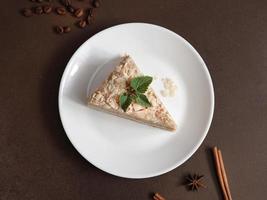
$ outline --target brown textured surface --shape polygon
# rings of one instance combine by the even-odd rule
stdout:
[[[1,1],[0,12],[1,27],[0,34],[1,55],[0,60],[1,69],[0,78],[0,200],[45,200],[49,199],[82,200],[122,199],[127,200],[151,200],[150,194],[156,190],[169,200],[221,199],[209,148],[217,144],[222,150],[232,192],[233,198],[245,200],[264,199],[267,186],[267,41],[267,1],[234,0],[219,1],[207,0],[165,0],[105,0],[97,15],[96,23],[86,30],[75,30],[67,35],[59,36],[51,33],[51,25],[71,23],[73,19],[51,15],[28,18],[21,17],[18,10],[31,2],[24,0]],[[116,24],[136,21],[154,23],[169,28],[187,39],[199,52],[207,63],[214,82],[216,101],[215,115],[208,136],[198,151],[186,163],[169,173],[158,177],[141,180],[131,180],[115,177],[98,170],[81,157],[69,142],[62,128],[58,114],[57,103],[57,96],[60,78],[69,59],[76,49],[88,38],[99,31]],[[208,188],[197,193],[189,192],[180,184],[187,172],[199,172],[206,175],[205,180]]]

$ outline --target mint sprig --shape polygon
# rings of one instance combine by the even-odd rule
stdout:
[[[146,108],[152,106],[148,99],[144,94],[147,90],[153,79],[152,77],[148,76],[140,76],[132,79],[130,83],[130,88],[124,93],[120,95],[119,100],[120,106],[126,113],[126,111],[129,106],[133,101],[138,104]]]
[[[152,77],[148,76],[138,76],[140,77],[133,78],[131,81],[130,86],[137,92],[142,94],[146,92],[153,79]]]
[[[121,94],[119,98],[120,103],[120,107],[124,110],[125,113],[127,109],[128,108],[132,101],[133,100],[131,96],[126,93],[122,94]]]
[[[144,107],[150,107],[151,105],[151,104],[147,98],[144,94],[140,94],[138,93],[135,99],[136,103]]]

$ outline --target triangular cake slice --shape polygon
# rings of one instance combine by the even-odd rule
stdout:
[[[129,56],[123,56],[118,66],[116,66],[114,70],[98,89],[89,97],[88,104],[89,106],[101,111],[107,112],[117,116],[152,126],[172,131],[176,130],[176,124],[167,110],[155,93],[151,87],[149,87],[145,94],[152,106],[147,108],[143,107],[136,103],[132,102],[125,112],[123,110],[120,106],[119,101],[119,96],[126,91],[126,86],[132,78],[143,75],[142,74],[131,57]]]

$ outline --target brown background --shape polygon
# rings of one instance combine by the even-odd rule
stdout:
[[[75,21],[70,17],[61,17],[54,15],[25,18],[20,15],[19,9],[32,4],[26,0],[1,0],[0,13],[1,26],[0,31],[0,63],[1,67],[0,82],[0,200],[45,200],[49,199],[80,200],[97,200],[112,199],[135,200],[149,200],[151,192],[158,191],[169,200],[221,199],[221,195],[217,182],[209,149],[212,145],[217,145],[222,149],[234,199],[250,200],[266,198],[267,178],[267,61],[267,1],[233,0],[218,1],[206,0],[105,0],[98,11],[95,24],[84,30],[75,29],[67,35],[60,36],[53,33],[51,27],[58,24],[71,24]],[[158,177],[140,180],[123,179],[105,173],[97,169],[80,156],[68,140],[62,127],[58,114],[57,97],[60,78],[70,57],[80,45],[94,34],[108,27],[125,22],[145,22],[157,24],[170,29],[187,39],[199,52],[207,64],[214,82],[216,102],[214,118],[208,136],[197,152],[184,164],[171,172]],[[190,172],[197,172],[205,174],[205,181],[208,188],[197,192],[189,192],[181,185],[184,175]]]

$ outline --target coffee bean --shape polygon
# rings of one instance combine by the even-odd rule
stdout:
[[[74,12],[74,16],[78,18],[80,18],[84,13],[83,9],[79,8]]]
[[[26,17],[31,17],[33,14],[32,10],[28,8],[24,8],[22,11],[22,14]]]
[[[92,6],[96,8],[100,7],[100,1],[98,0],[94,0],[92,4],[94,5]]]
[[[70,13],[74,13],[75,11],[74,6],[73,8],[70,4],[68,7],[67,5],[67,9]]]
[[[92,23],[93,21],[93,17],[89,15],[87,17],[87,23],[88,25]]]
[[[65,15],[66,13],[66,9],[63,7],[57,7],[56,10],[57,14],[61,15]]]
[[[94,13],[94,9],[93,8],[89,8],[88,13],[89,16],[93,17]]]
[[[40,6],[36,6],[38,7],[34,7],[36,8],[34,9],[36,14],[40,15],[41,14],[43,13],[43,8]]]
[[[58,34],[63,34],[64,32],[64,28],[61,26],[57,26],[56,25],[55,30]]]
[[[72,30],[71,29],[69,26],[65,26],[64,28],[63,26],[64,32],[64,33],[68,33]]]
[[[44,5],[46,6],[43,6],[43,9],[44,13],[48,14],[52,12],[52,6],[48,5]]]
[[[71,1],[69,0],[61,0],[61,2],[65,7],[66,5],[66,7],[71,5]]]
[[[86,7],[77,8],[74,6],[72,6],[72,0],[57,0],[59,1],[51,0],[28,0],[28,2],[36,3],[34,4],[37,5],[31,8],[24,8],[20,13],[24,15],[22,16],[28,17],[32,16],[36,14],[39,15],[44,14],[42,13],[48,14],[54,11],[56,13],[59,15],[64,15],[71,13],[73,17],[74,16],[78,18],[79,18],[76,23],[76,26],[83,28],[90,24],[94,21],[96,8],[100,7],[102,2],[101,0],[88,0],[86,1],[91,3]],[[72,31],[72,28],[69,26],[55,26],[53,28],[56,33],[61,34],[68,33]],[[85,0],[76,0],[77,4],[77,1],[84,2],[85,4]]]
[[[86,25],[86,21],[85,20],[81,20],[78,22],[78,26],[81,28],[84,28]]]

